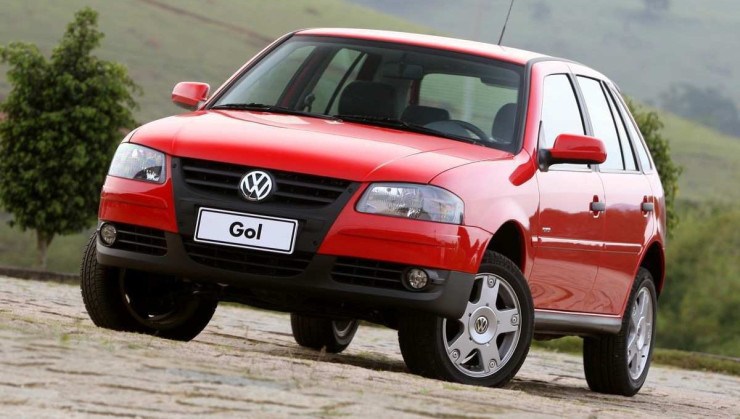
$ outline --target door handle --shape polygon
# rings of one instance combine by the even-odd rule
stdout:
[[[650,212],[654,211],[654,203],[650,202],[643,202],[641,205],[641,210],[644,212]]]
[[[598,212],[605,212],[606,208],[606,202],[601,202],[595,201],[590,203],[590,210],[595,213]]]

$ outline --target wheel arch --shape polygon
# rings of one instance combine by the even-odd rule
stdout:
[[[486,247],[486,251],[493,251],[501,254],[509,259],[523,272],[528,266],[528,262],[526,245],[524,231],[523,227],[515,220],[509,220],[502,224],[491,237]]]
[[[663,246],[659,242],[655,241],[648,246],[647,250],[644,254],[640,263],[640,266],[648,270],[653,277],[658,295],[661,293],[665,279],[665,258]]]

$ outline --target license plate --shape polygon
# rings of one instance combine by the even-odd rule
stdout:
[[[290,254],[294,251],[295,240],[298,222],[294,220],[214,209],[200,208],[198,216],[194,241],[272,252]]]

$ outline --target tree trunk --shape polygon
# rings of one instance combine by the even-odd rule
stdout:
[[[37,263],[40,268],[45,269],[47,268],[47,251],[49,246],[51,242],[54,237],[54,233],[47,233],[37,230]]]

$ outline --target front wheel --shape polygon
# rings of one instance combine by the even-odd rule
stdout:
[[[602,393],[632,396],[638,392],[645,382],[651,361],[655,328],[657,301],[657,295],[652,275],[645,268],[640,268],[631,291],[627,308],[622,323],[622,328],[618,334],[584,338],[583,355],[585,376],[591,390]]]
[[[101,266],[96,260],[96,232],[90,239],[84,253],[81,269],[81,290],[84,304],[91,319],[96,326],[115,330],[149,334],[168,339],[186,341],[193,339],[206,327],[213,315],[219,301],[213,293],[205,293],[197,285],[185,282],[176,278],[120,268]]]
[[[294,338],[299,345],[313,349],[319,350],[325,347],[327,352],[332,353],[339,353],[345,350],[351,342],[359,326],[359,321],[355,320],[335,320],[324,318],[314,317],[291,313],[291,325]]]
[[[509,382],[518,371],[527,355],[533,334],[534,312],[532,298],[524,276],[515,264],[500,254],[489,251],[476,277],[472,292],[462,317],[458,319],[448,319],[423,313],[413,313],[402,318],[399,324],[399,343],[404,360],[411,371],[420,375],[468,384],[487,386],[502,386]]]

